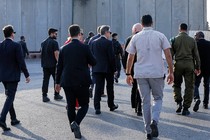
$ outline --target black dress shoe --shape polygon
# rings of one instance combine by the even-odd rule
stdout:
[[[50,100],[47,96],[43,96],[43,102],[49,102]]]
[[[203,104],[204,109],[208,109],[208,104]]]
[[[147,134],[146,136],[146,140],[152,140],[152,135],[151,134]]]
[[[6,123],[0,121],[0,126],[3,130],[4,131],[9,131],[12,130],[8,127],[7,127]]]
[[[118,105],[117,104],[112,107],[110,107],[110,111],[113,111],[118,108]]]
[[[20,123],[20,121],[16,119],[15,119],[11,121],[11,125],[14,126]]]
[[[64,97],[58,94],[57,93],[54,97],[54,100],[62,100],[63,98]]]
[[[141,111],[138,111],[137,114],[137,116],[142,116],[143,115]]]
[[[188,108],[184,108],[182,112],[182,115],[186,116],[190,115],[190,110],[189,112]]]
[[[76,138],[81,139],[82,136],[81,135],[80,128],[78,124],[74,121],[71,123],[71,129],[73,130],[75,137]]]
[[[201,103],[200,99],[199,99],[195,102],[195,106],[193,107],[193,111],[196,112],[198,111],[200,103]]]
[[[151,132],[152,137],[158,137],[159,133],[157,125],[157,122],[154,120],[153,120],[150,126],[152,130],[152,134]]]
[[[182,109],[182,103],[177,103],[177,108],[176,113],[180,113]]]
[[[101,114],[101,111],[100,110],[96,110],[95,113],[97,115]]]

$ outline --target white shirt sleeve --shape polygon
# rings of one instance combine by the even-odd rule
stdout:
[[[165,35],[163,35],[162,42],[162,46],[163,50],[170,48],[171,48],[171,46],[168,40]]]

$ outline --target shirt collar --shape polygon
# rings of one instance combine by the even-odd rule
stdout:
[[[101,35],[101,37],[103,37],[107,39],[108,38],[104,35]]]
[[[143,27],[142,31],[143,30],[153,30],[153,28],[151,27]]]

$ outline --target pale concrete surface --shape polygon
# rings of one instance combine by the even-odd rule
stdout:
[[[15,127],[10,125],[10,115],[7,116],[7,125],[11,128],[11,132],[3,132],[0,128],[0,140],[75,140],[74,136],[71,132],[66,113],[66,100],[56,101],[53,98],[53,92],[52,79],[50,85],[49,96],[51,100],[49,103],[43,103],[41,96],[42,72],[39,59],[33,59],[31,60],[27,60],[27,64],[31,75],[31,83],[27,84],[24,83],[24,78],[22,75],[22,81],[20,82],[16,98],[14,102],[18,118],[21,122],[21,124]],[[119,104],[119,109],[114,112],[110,112],[107,106],[106,99],[108,98],[102,98],[101,107],[102,114],[98,116],[94,114],[93,101],[91,98],[90,102],[90,107],[87,115],[81,124],[82,140],[141,140],[145,139],[144,128],[142,117],[138,117],[131,108],[130,101],[130,87],[126,85],[123,71],[118,84],[115,84],[115,103]],[[191,115],[186,117],[181,115],[176,115],[175,112],[176,104],[174,103],[171,86],[166,85],[164,92],[164,101],[159,126],[160,135],[156,140],[210,140],[210,110],[204,110],[201,105],[197,113],[193,112],[191,106]],[[0,84],[0,109],[2,109],[2,105],[5,100],[2,84]],[[60,94],[64,96],[63,90]],[[201,94],[201,98],[203,98],[203,94]]]

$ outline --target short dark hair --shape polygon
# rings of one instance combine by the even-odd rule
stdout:
[[[112,36],[113,39],[115,37],[119,35],[117,33],[113,33]]]
[[[201,31],[197,31],[199,32],[196,32],[195,36],[199,38],[204,38],[205,36],[203,32]]]
[[[187,25],[186,23],[181,23],[180,25],[180,29],[183,30],[187,31],[188,26]]]
[[[26,38],[23,36],[20,37],[21,41],[22,40]]]
[[[49,28],[48,31],[48,35],[51,35],[49,34],[54,33],[58,31],[57,29],[53,28]]]
[[[2,30],[3,30],[4,36],[5,38],[10,37],[11,37],[12,33],[16,33],[14,30],[12,25],[8,25],[4,26]]]
[[[110,30],[110,26],[106,25],[102,25],[100,29],[101,36],[102,35],[103,35],[108,31]]]
[[[71,37],[73,37],[78,36],[81,30],[80,31],[80,26],[76,24],[72,24],[74,25],[70,25],[69,29],[69,33]]]
[[[147,14],[149,15],[143,15],[141,19],[141,22],[143,26],[151,26],[153,22],[151,15]]]

